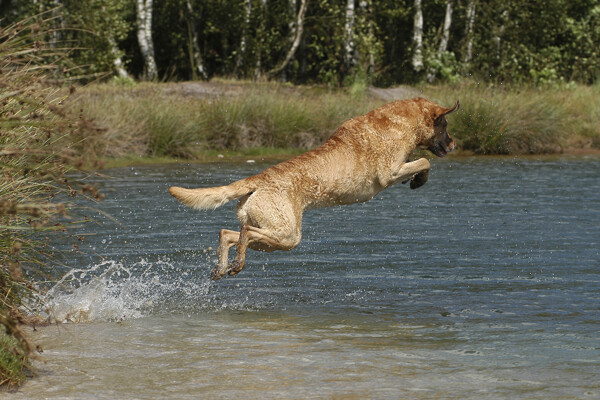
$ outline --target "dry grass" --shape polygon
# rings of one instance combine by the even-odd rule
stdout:
[[[99,130],[94,129],[90,121],[79,115],[70,116],[61,105],[72,92],[55,81],[58,75],[53,63],[62,56],[60,52],[44,44],[46,33],[41,28],[43,15],[0,29],[0,160],[0,384],[18,385],[24,377],[30,347],[18,327],[23,297],[30,295],[33,288],[26,279],[27,272],[40,273],[43,244],[32,236],[41,231],[61,231],[65,227],[56,224],[56,217],[66,214],[66,205],[51,200],[60,192],[70,195],[83,192],[94,195],[98,193],[91,187],[78,188],[65,180],[65,172],[88,165],[93,168],[98,166],[94,161],[101,148]]]

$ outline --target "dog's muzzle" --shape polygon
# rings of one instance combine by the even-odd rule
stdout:
[[[455,143],[453,139],[447,146],[443,143],[440,141],[436,140],[434,146],[428,149],[437,156],[439,157],[443,157],[447,155],[447,154],[455,149]]]

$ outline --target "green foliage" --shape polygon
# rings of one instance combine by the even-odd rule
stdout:
[[[0,385],[17,386],[21,384],[27,377],[26,372],[30,367],[27,351],[23,348],[22,344],[15,336],[7,334],[6,330],[4,325],[0,324]]]
[[[458,71],[460,67],[454,53],[445,51],[439,59],[436,54],[431,54],[426,58],[425,63],[426,68],[440,78],[441,82],[457,84],[461,78]]]
[[[472,40],[472,60],[465,61],[467,38],[467,9],[471,1],[455,2],[447,54],[435,57],[441,35],[447,0],[423,1],[423,41],[427,68],[419,72],[412,70],[414,0],[368,0],[355,2],[353,36],[356,53],[354,66],[344,65],[346,0],[310,0],[304,24],[304,35],[293,60],[277,78],[296,83],[316,82],[336,86],[354,83],[353,74],[367,74],[366,82],[382,85],[419,82],[432,70],[442,82],[454,82],[461,76],[471,76],[485,82],[531,83],[544,85],[563,84],[573,81],[590,84],[598,79],[600,60],[600,0],[551,0],[543,2],[527,2],[516,0],[476,1]],[[153,32],[155,55],[161,80],[195,78],[191,31],[195,32],[205,70],[212,76],[235,76],[239,78],[261,79],[284,58],[290,46],[300,0],[165,0],[154,3]],[[16,7],[0,7],[0,17],[6,22],[48,10],[55,16],[46,22],[52,30],[47,39],[57,45],[66,44],[73,49],[60,62],[66,73],[95,79],[113,71],[115,58],[121,57],[130,73],[140,77],[143,67],[136,36],[135,2],[131,0],[63,0],[57,9],[55,0],[19,1]],[[188,3],[192,5],[193,13],[188,12]],[[247,16],[247,1],[251,6]]]

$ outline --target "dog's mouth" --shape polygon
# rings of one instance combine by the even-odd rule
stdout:
[[[436,140],[433,146],[428,149],[437,156],[440,157],[444,157],[450,152],[454,150],[455,146],[454,140],[450,142],[449,146],[445,146],[441,141]]]

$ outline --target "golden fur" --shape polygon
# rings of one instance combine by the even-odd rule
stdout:
[[[231,275],[237,274],[244,266],[247,247],[261,251],[290,250],[300,244],[302,214],[306,209],[368,201],[385,188],[395,183],[410,181],[411,188],[415,189],[427,181],[430,164],[425,157],[409,163],[408,158],[417,147],[428,148],[435,154],[442,157],[454,149],[454,142],[446,131],[446,121],[444,116],[458,109],[459,102],[452,108],[445,108],[423,98],[392,102],[363,115],[344,122],[332,136],[320,147],[269,168],[258,174],[221,187],[194,189],[171,187],[168,192],[185,204],[196,209],[213,209],[239,197],[237,215],[241,225],[240,232],[221,229],[218,253],[219,261],[212,273],[212,279],[219,279],[227,273]],[[228,263],[228,251],[237,244],[235,261]]]

